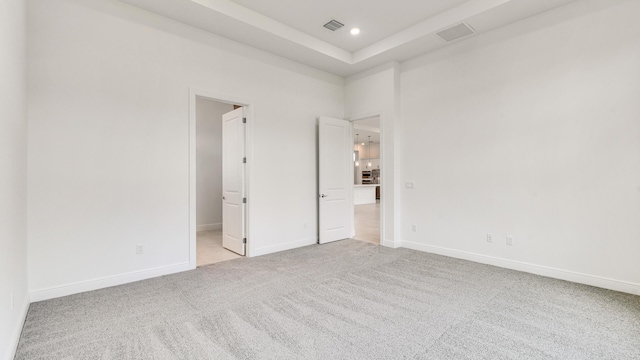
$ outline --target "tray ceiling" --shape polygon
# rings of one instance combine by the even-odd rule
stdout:
[[[392,2],[387,0],[368,1],[358,0],[234,0],[119,0],[221,36],[342,76],[348,76],[391,61],[403,61],[465,39],[574,1],[569,0],[396,0]],[[461,23],[469,25],[476,33],[451,42],[443,41],[436,33]],[[322,26],[333,18],[346,26],[333,32]],[[352,27],[360,27],[361,33],[355,37],[348,32]]]

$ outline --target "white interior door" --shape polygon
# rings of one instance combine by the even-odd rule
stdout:
[[[223,155],[223,189],[223,247],[241,255],[245,255],[245,202],[244,182],[245,170],[244,166],[245,150],[245,125],[243,121],[244,115],[244,108],[239,108],[223,115],[222,135]]]
[[[320,117],[319,122],[319,243],[321,244],[343,239],[350,237],[353,225],[353,154],[353,145],[351,123],[343,120],[324,117]]]

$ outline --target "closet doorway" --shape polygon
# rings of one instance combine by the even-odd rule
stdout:
[[[195,194],[196,241],[195,240],[196,266],[202,266],[241,257],[245,252],[243,188],[244,184],[244,140],[245,134],[243,122],[244,115],[242,106],[223,102],[204,97],[196,96],[195,101],[195,173],[196,177]],[[241,142],[241,146],[234,145]]]

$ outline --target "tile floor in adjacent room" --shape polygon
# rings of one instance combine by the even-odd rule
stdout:
[[[355,230],[356,234],[354,239],[364,241],[378,245],[380,244],[380,200],[377,200],[375,204],[355,205]]]
[[[196,254],[197,266],[199,266],[211,264],[242,257],[242,256],[223,248],[222,243],[222,229],[218,230],[210,230],[197,232],[197,243]]]

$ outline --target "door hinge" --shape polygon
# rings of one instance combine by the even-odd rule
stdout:
[[[243,198],[243,203],[247,203],[247,198]]]
[[[243,238],[243,244],[246,244],[247,242],[247,238]]]
[[[247,124],[245,123],[247,123],[247,118],[245,117],[243,117],[243,123]]]
[[[243,159],[243,163],[247,163],[247,159],[245,156]]]

